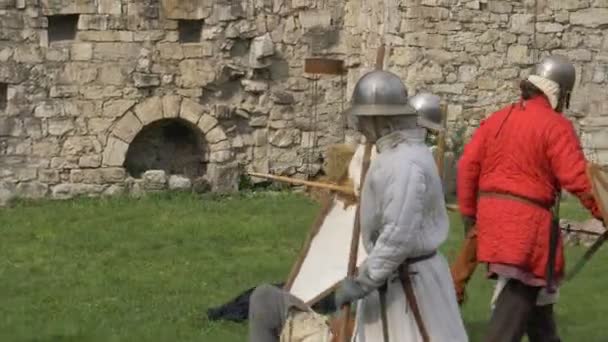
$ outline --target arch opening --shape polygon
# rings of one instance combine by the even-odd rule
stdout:
[[[182,119],[173,118],[171,119],[161,119],[143,127],[133,140],[127,151],[124,165],[129,175],[136,178],[141,177],[144,172],[150,170],[163,170],[168,174],[182,175],[194,180],[204,175],[206,171],[206,146],[202,132],[197,127]]]

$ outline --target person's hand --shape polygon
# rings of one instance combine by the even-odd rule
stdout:
[[[352,302],[362,298],[366,296],[368,292],[362,285],[355,280],[351,278],[347,278],[342,281],[335,293],[335,300],[336,308],[340,308],[344,305]]]
[[[472,227],[476,224],[476,218],[472,216],[467,216],[463,215],[462,217],[462,221],[464,226],[464,230],[465,236],[467,236]]]

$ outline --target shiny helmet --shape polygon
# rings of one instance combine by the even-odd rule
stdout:
[[[351,100],[351,106],[346,113],[356,117],[369,116],[387,116],[416,115],[416,110],[408,103],[408,93],[407,89],[399,77],[391,72],[380,70],[376,70],[366,74],[356,83]]]
[[[534,75],[539,76],[552,81],[559,85],[559,94],[558,99],[559,103],[558,108],[562,109],[569,107],[570,95],[574,87],[576,76],[576,71],[574,66],[566,57],[558,55],[553,55],[543,59],[543,60],[534,67],[531,74]]]
[[[437,132],[443,131],[442,121],[443,119],[443,114],[441,110],[440,97],[430,93],[420,93],[410,98],[409,101],[410,105],[418,112],[418,125]]]

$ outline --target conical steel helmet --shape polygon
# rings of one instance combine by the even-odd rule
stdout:
[[[405,86],[398,76],[390,72],[381,70],[376,70],[366,74],[356,83],[351,102],[351,107],[347,113],[356,116],[387,116],[410,115],[415,115],[416,111],[408,102],[408,93]]]
[[[443,131],[442,121],[443,115],[441,110],[440,97],[430,93],[420,93],[410,98],[409,101],[410,105],[418,112],[418,124],[423,127],[436,131]]]
[[[576,78],[576,71],[574,66],[566,57],[558,55],[554,55],[545,58],[533,68],[532,74],[554,81],[560,85],[560,92],[564,93],[570,93],[574,86]]]

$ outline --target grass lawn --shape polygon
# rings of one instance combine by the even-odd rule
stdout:
[[[246,325],[208,322],[203,315],[206,308],[224,303],[243,290],[264,282],[276,282],[284,280],[317,209],[316,204],[299,195],[284,193],[267,193],[219,199],[183,194],[160,194],[137,200],[125,198],[103,199],[83,199],[59,202],[22,203],[12,208],[0,210],[0,341],[207,341],[212,342],[246,341]],[[603,292],[608,285],[608,249],[603,249],[574,282],[564,286],[557,312],[564,341],[608,341],[608,332],[601,320],[608,316],[608,299],[603,301]],[[462,310],[473,342],[479,340],[489,315],[490,282],[484,279],[479,271],[469,290],[469,301]],[[443,250],[448,257],[454,256],[462,235],[462,229],[457,218],[453,217],[452,233]],[[569,202],[562,209],[563,217],[580,218],[586,216],[575,203]],[[572,265],[582,253],[582,249],[569,249],[567,257]]]

